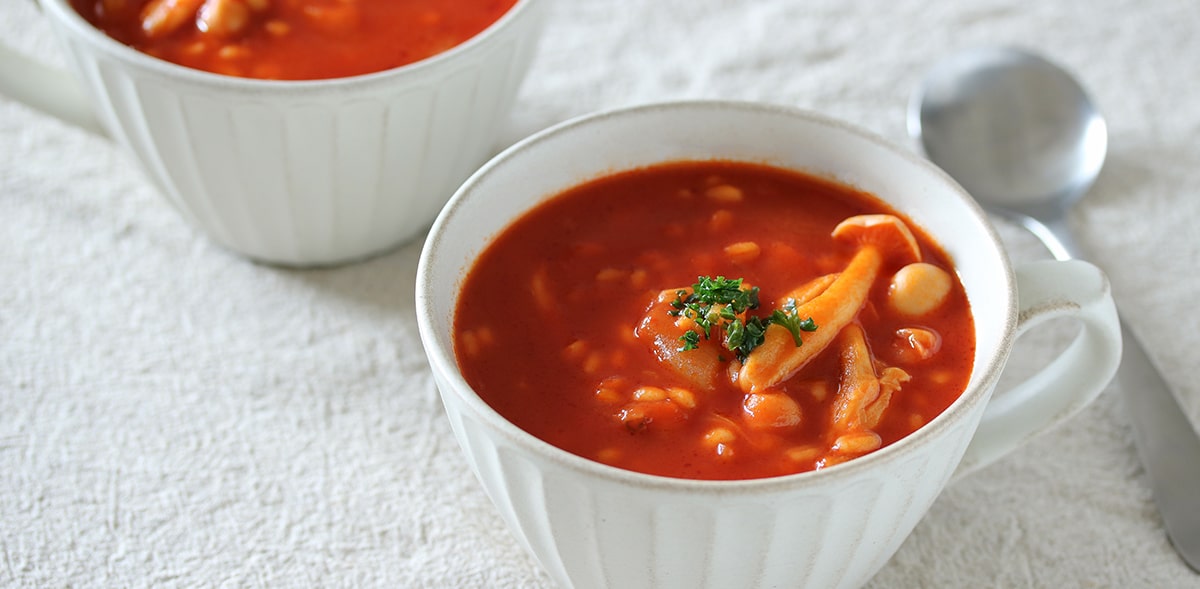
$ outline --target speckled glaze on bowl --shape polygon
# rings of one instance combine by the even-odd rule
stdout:
[[[1086,405],[1112,377],[1120,350],[1119,332],[1106,278],[1093,266],[1080,262],[1042,262],[1013,270],[995,233],[977,205],[944,173],[912,154],[842,122],[793,108],[743,103],[698,101],[649,105],[583,117],[535,135],[494,158],[462,186],[439,217],[425,245],[418,274],[417,307],[421,335],[453,430],[475,474],[516,536],[563,587],[632,587],[855,587],[865,582],[890,558],[952,477],[986,464]],[[977,351],[968,389],[948,410],[912,435],[875,453],[820,471],[766,479],[735,481],[681,480],[626,471],[584,459],[544,443],[506,421],[475,394],[459,373],[453,351],[453,319],[459,287],[474,259],[496,233],[529,208],[568,187],[606,173],[673,159],[734,159],[778,165],[832,178],[876,194],[909,216],[942,244],[957,266],[976,317]],[[1046,320],[1074,316],[1084,328],[1069,350],[1040,374],[991,401],[993,390],[1016,335]]]
[[[67,51],[75,76],[87,91],[82,94],[68,77],[0,47],[0,90],[79,125],[107,135],[134,155],[166,198],[188,221],[229,249],[259,261],[294,266],[329,265],[366,257],[412,239],[428,227],[455,188],[494,151],[498,131],[528,68],[544,19],[544,0],[520,0],[492,26],[458,46],[420,62],[372,74],[327,80],[273,81],[229,77],[183,67],[145,55],[106,36],[79,16],[65,0],[40,0],[44,12]]]

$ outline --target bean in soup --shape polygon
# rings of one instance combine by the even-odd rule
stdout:
[[[241,77],[296,80],[337,78],[383,71],[428,58],[464,42],[490,26],[515,4],[514,0],[71,0],[72,5],[86,20],[116,40],[155,57],[200,70]]]
[[[487,247],[463,281],[455,318],[455,354],[465,379],[491,407],[522,429],[571,453],[629,470],[674,477],[702,479],[762,478],[825,468],[877,450],[915,431],[949,406],[967,386],[974,355],[974,326],[967,299],[949,258],[929,236],[876,197],[815,177],[764,165],[723,161],[694,161],[655,165],[593,180],[546,201],[513,223]]]

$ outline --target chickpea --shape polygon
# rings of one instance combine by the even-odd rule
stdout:
[[[919,428],[925,424],[925,420],[923,416],[917,413],[910,413],[908,417],[908,424],[910,429],[914,431]]]
[[[732,212],[726,209],[722,209],[713,213],[709,222],[709,228],[712,232],[717,233],[726,231],[733,227],[736,221]]]
[[[686,422],[688,417],[686,413],[673,403],[665,400],[652,402],[636,401],[626,405],[616,416],[631,433],[640,433],[652,427],[657,430],[667,430],[676,428]]]
[[[239,45],[227,45],[218,50],[218,58],[230,60],[244,58],[249,56],[250,52],[246,47]]]
[[[633,398],[638,401],[642,401],[649,402],[666,400],[668,397],[667,391],[661,388],[652,386],[642,386],[635,390],[633,394]]]
[[[361,16],[357,5],[350,3],[340,3],[332,5],[307,5],[302,9],[302,13],[309,23],[323,32],[336,35],[351,34],[357,30]]]
[[[543,311],[550,312],[554,312],[558,306],[558,301],[551,289],[548,271],[545,266],[541,266],[530,278],[529,288],[533,299],[537,306]]]
[[[806,389],[816,402],[822,402],[829,395],[829,387],[826,381],[822,380],[814,380],[806,384]]]
[[[842,435],[837,438],[832,449],[836,452],[852,454],[861,454],[873,451],[881,447],[882,441],[878,434],[869,430],[857,432]]]
[[[96,4],[96,10],[97,14],[102,16],[107,15],[114,15],[122,13],[126,11],[130,4],[130,0],[99,0]]]
[[[615,369],[621,369],[625,367],[628,359],[627,350],[621,349],[616,349],[611,352],[609,359],[609,364]]]
[[[596,453],[596,459],[602,463],[613,464],[621,457],[621,450],[610,447],[602,449]]]
[[[732,243],[724,248],[725,253],[731,261],[739,263],[746,263],[751,262],[759,257],[761,253],[761,248],[756,242],[750,241]]]
[[[647,284],[648,274],[646,270],[638,268],[634,270],[630,275],[630,285],[636,288],[644,288]]]
[[[687,409],[692,409],[696,407],[696,401],[694,393],[690,390],[677,387],[672,387],[665,392],[670,400],[680,406]]]
[[[802,410],[798,403],[787,394],[777,393],[752,393],[745,396],[743,403],[743,410],[746,421],[749,426],[756,429],[774,429],[791,428],[800,424],[802,420]]]
[[[270,20],[265,23],[264,26],[268,33],[274,36],[283,36],[290,32],[291,26],[287,22],[279,20]]]
[[[625,280],[627,274],[625,271],[611,267],[600,270],[596,276],[596,282],[607,283],[621,281]]]
[[[706,188],[705,196],[712,201],[720,203],[734,203],[741,202],[744,197],[743,191],[738,187],[726,184],[720,184]]]
[[[742,363],[736,359],[734,359],[727,363],[726,373],[726,377],[729,383],[737,386],[740,375],[740,370],[742,366]]]
[[[242,0],[206,0],[197,13],[196,23],[198,28],[203,32],[226,38],[240,34],[249,23],[251,15],[249,6]]]
[[[582,340],[575,340],[564,349],[564,355],[568,358],[577,360],[583,358],[588,351],[588,344]]]
[[[200,40],[188,44],[182,48],[182,52],[186,55],[193,57],[201,55],[208,51],[209,44],[202,40]]]
[[[948,297],[952,284],[952,279],[948,272],[932,264],[921,262],[916,262],[903,267],[893,276],[888,290],[888,300],[892,308],[907,316],[913,317],[925,315],[943,304]]]
[[[472,357],[477,357],[481,350],[481,347],[478,336],[474,330],[466,330],[461,333],[459,340],[467,356]]]
[[[723,427],[718,427],[711,430],[705,435],[704,440],[705,444],[719,457],[725,459],[733,458],[733,449],[731,445],[736,439],[736,435],[728,429]]]
[[[195,14],[204,0],[152,0],[143,7],[140,15],[142,31],[151,39],[162,38],[176,31],[190,20]]]
[[[490,345],[495,343],[495,334],[491,327],[486,325],[478,328],[476,331],[480,342],[486,345]]]
[[[711,445],[722,444],[727,444],[733,442],[736,438],[735,434],[729,429],[722,427],[716,427],[709,431],[704,438],[705,442]]]
[[[790,460],[794,462],[800,463],[813,461],[821,455],[822,449],[816,446],[810,445],[800,446],[790,448],[785,451],[785,456]]]
[[[602,368],[604,363],[602,355],[598,352],[591,352],[584,358],[582,368],[585,373],[590,374],[595,374]]]
[[[611,405],[617,404],[622,400],[621,389],[624,383],[619,377],[609,377],[600,383],[594,394],[594,398],[598,401],[604,404]]]

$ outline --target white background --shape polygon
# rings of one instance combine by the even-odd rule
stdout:
[[[550,583],[503,526],[461,459],[433,388],[415,327],[413,287],[419,241],[357,266],[300,272],[253,265],[220,249],[181,221],[117,147],[0,98],[0,586],[545,587]],[[1110,274],[1121,309],[1200,422],[1200,383],[1194,377],[1200,321],[1194,307],[1200,281],[1200,5],[1192,0],[920,1],[551,0],[548,30],[498,149],[549,124],[600,109],[670,98],[719,97],[793,104],[847,119],[912,148],[903,124],[907,97],[927,66],[956,49],[997,42],[1037,49],[1076,72],[1109,119],[1110,156],[1099,182],[1070,218],[1083,245]],[[1114,386],[1077,418],[947,491],[871,587],[1186,587],[1200,584],[1170,550],[1133,449],[1119,391]],[[0,1],[0,39],[52,63],[63,63],[57,44],[31,1]],[[1010,373],[1025,374],[1063,338],[1052,331],[1027,340]],[[1045,256],[1027,235],[1003,226],[1018,260]]]

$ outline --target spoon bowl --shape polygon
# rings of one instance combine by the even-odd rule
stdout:
[[[1060,67],[1033,53],[1011,48],[983,48],[960,53],[935,64],[911,99],[908,115],[909,134],[919,139],[926,155],[962,184],[965,189],[988,208],[1001,208],[1044,219],[1059,217],[1090,188],[1103,166],[1107,148],[1106,123],[1080,84]]]
[[[1025,226],[1039,238],[1058,259],[1082,257],[1065,219],[1070,206],[1090,188],[1102,168],[1107,148],[1106,124],[1080,84],[1069,73],[1043,58],[1016,48],[985,48],[959,54],[934,65],[911,99],[907,125],[930,159],[957,180],[984,207]],[[1123,353],[1116,377],[1126,400],[1125,409],[1134,427],[1134,440],[1170,540],[1187,565],[1200,573],[1200,474],[1194,459],[1200,452],[1200,440],[1165,381],[1125,321],[1121,322]]]

